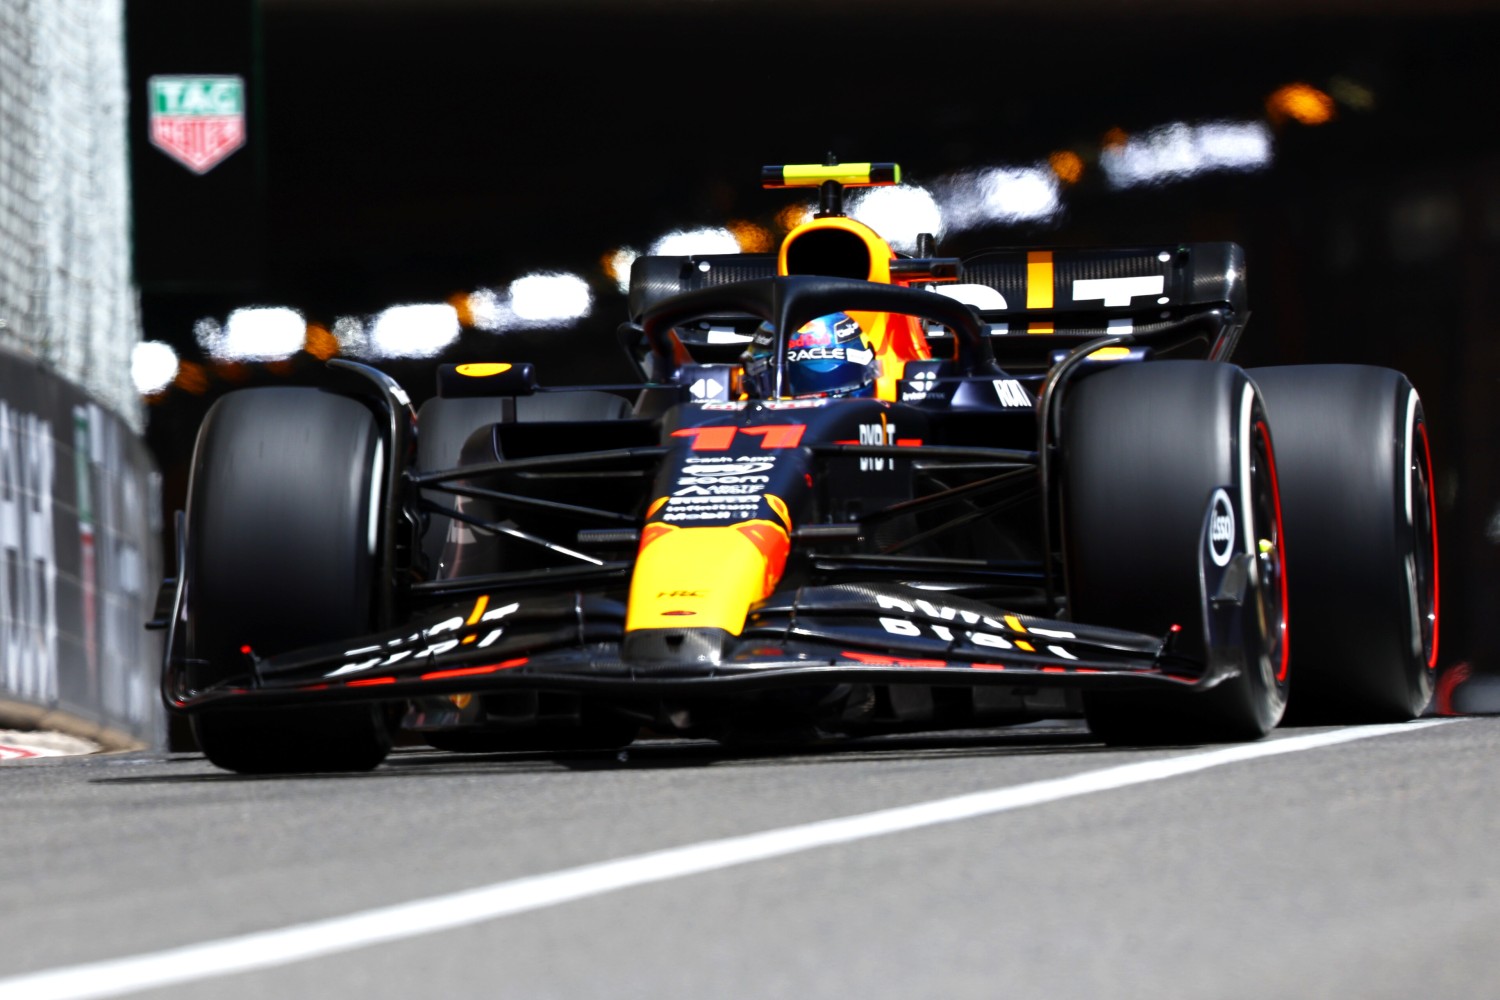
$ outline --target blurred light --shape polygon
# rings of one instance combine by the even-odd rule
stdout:
[[[246,381],[249,377],[251,370],[247,363],[236,361],[218,361],[213,366],[213,372],[219,379],[230,382],[239,383]]]
[[[502,293],[492,289],[478,289],[467,297],[466,308],[472,327],[489,332],[498,332],[510,330],[567,327],[592,314],[593,294],[587,282],[577,275],[566,273],[537,273],[520,277]]]
[[[733,220],[727,224],[727,228],[735,238],[741,252],[748,253],[767,253],[773,249],[773,238],[771,233],[764,227],[747,220]]]
[[[1278,122],[1290,118],[1304,125],[1319,125],[1329,121],[1334,117],[1335,107],[1333,97],[1305,83],[1293,83],[1280,88],[1270,95],[1266,102],[1268,112],[1272,120]]]
[[[577,275],[566,273],[538,273],[521,277],[510,285],[511,309],[518,318],[534,326],[552,326],[567,325],[587,317],[592,311],[593,295],[586,281]]]
[[[319,360],[326,361],[339,354],[339,344],[336,338],[326,327],[316,324],[308,324],[306,334],[306,339],[304,349],[311,355]]]
[[[468,325],[481,330],[493,332],[509,328],[514,317],[509,310],[508,303],[494,289],[482,288],[471,293],[465,297],[465,311],[468,315]]]
[[[896,249],[908,252],[914,251],[918,234],[925,233],[940,236],[944,227],[943,215],[931,192],[922,187],[909,185],[862,188],[846,202],[847,214],[874,230]]]
[[[739,244],[732,232],[722,227],[705,227],[691,230],[675,230],[665,235],[652,244],[648,252],[652,255],[695,256],[711,254],[734,254],[740,252]]]
[[[306,338],[306,320],[297,310],[281,307],[238,308],[231,312],[224,326],[208,347],[208,354],[217,359],[240,361],[270,361],[288,358],[302,349]]]
[[[181,361],[173,384],[180,390],[196,395],[206,392],[209,385],[209,379],[206,371],[201,365],[188,361]]]
[[[358,357],[367,355],[369,350],[369,332],[363,320],[352,315],[336,318],[331,331],[340,352],[347,355]]]
[[[944,217],[950,230],[960,231],[986,225],[1049,220],[1061,211],[1058,181],[1050,168],[1029,167],[1025,168],[997,168],[951,175],[941,184],[941,201]]]
[[[601,260],[602,266],[606,274],[617,286],[622,293],[628,292],[629,288],[631,267],[640,253],[631,247],[626,246],[607,252]]]
[[[1101,151],[1100,164],[1113,186],[1118,188],[1183,179],[1214,171],[1251,171],[1269,167],[1273,157],[1271,132],[1265,122],[1217,122],[1194,126],[1179,122],[1152,130]]]
[[[170,386],[178,374],[179,359],[172,347],[161,341],[145,341],[137,344],[132,350],[131,373],[133,382],[138,393],[148,395],[159,392]]]
[[[457,314],[451,305],[443,304],[414,304],[390,307],[376,316],[370,327],[368,349],[372,356],[388,358],[427,358],[435,356],[459,337],[460,329]]]
[[[1062,183],[1070,185],[1076,184],[1081,178],[1084,171],[1084,164],[1082,158],[1077,154],[1068,150],[1053,152],[1048,159],[1048,163],[1053,173]]]
[[[471,293],[464,293],[460,292],[450,295],[446,301],[454,309],[461,327],[471,327],[475,325],[470,302]]]
[[[195,321],[193,328],[194,336],[196,342],[203,353],[211,356],[217,353],[218,348],[223,336],[222,325],[215,319],[208,316]]]
[[[778,212],[775,218],[777,226],[783,231],[789,232],[805,222],[814,215],[812,206],[805,204],[793,204],[785,207]]]

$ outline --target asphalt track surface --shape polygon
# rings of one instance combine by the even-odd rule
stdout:
[[[1483,718],[1363,729],[1282,729],[1267,740],[1234,748],[1106,749],[1070,724],[749,755],[702,743],[639,744],[626,755],[450,755],[404,749],[372,774],[248,779],[221,773],[194,756],[102,755],[20,761],[0,765],[0,997],[207,997],[828,998],[994,997],[1182,998],[1500,996],[1500,767],[1500,720]]]

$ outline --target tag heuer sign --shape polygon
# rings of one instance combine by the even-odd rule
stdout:
[[[236,75],[212,76],[173,76],[157,75],[148,80],[150,137],[153,144],[196,173],[205,174],[245,143],[244,79]]]

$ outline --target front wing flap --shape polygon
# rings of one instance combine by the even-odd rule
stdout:
[[[741,634],[710,645],[687,643],[684,648],[707,651],[670,660],[626,660],[621,654],[625,616],[624,602],[578,592],[513,601],[485,596],[434,614],[413,628],[262,658],[248,650],[242,675],[199,691],[187,689],[181,665],[166,671],[167,702],[182,711],[223,704],[404,699],[421,696],[512,689],[572,691],[607,697],[673,696],[845,683],[1034,687],[1211,688],[1231,673],[1172,654],[1170,633],[1163,637],[1012,614],[972,600],[903,586],[859,584],[801,588],[775,594],[754,609]]]

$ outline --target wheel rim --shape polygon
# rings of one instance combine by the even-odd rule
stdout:
[[[1287,624],[1287,588],[1280,494],[1269,430],[1263,414],[1258,412],[1252,427],[1250,454],[1250,495],[1257,581],[1256,623],[1261,639],[1260,659],[1269,686],[1284,690],[1288,680],[1289,648]]]
[[[1425,424],[1418,413],[1409,423],[1406,470],[1409,494],[1408,521],[1410,548],[1405,557],[1406,570],[1412,614],[1413,653],[1428,673],[1437,666],[1439,626],[1439,591],[1436,510],[1430,453]]]

